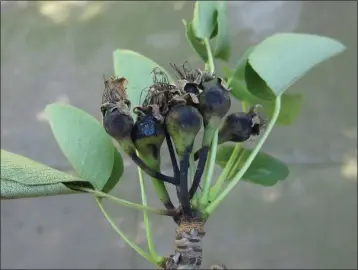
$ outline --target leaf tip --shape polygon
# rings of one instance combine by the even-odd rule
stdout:
[[[134,51],[127,49],[117,49],[114,51],[113,52],[114,55],[119,54],[126,54],[131,55],[142,56],[142,55]]]
[[[47,113],[50,111],[51,111],[52,108],[55,103],[50,103],[52,104],[47,104],[45,107],[44,111]]]
[[[52,122],[50,121],[51,117],[50,117],[51,115],[56,109],[57,108],[61,105],[62,105],[64,104],[55,103],[51,103],[46,105],[44,111],[48,119],[48,122]]]
[[[337,54],[344,52],[347,48],[347,46],[341,42],[336,40],[333,40],[336,42],[337,46]]]

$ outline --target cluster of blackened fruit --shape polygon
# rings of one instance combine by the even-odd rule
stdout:
[[[219,129],[218,144],[230,141],[235,142],[244,142],[252,136],[259,135],[265,121],[260,117],[256,110],[257,106],[252,107],[247,113],[241,112],[226,115],[231,107],[230,91],[225,84],[224,80],[212,74],[198,69],[192,70],[184,65],[180,68],[173,64],[172,66],[178,74],[176,84],[171,84],[164,72],[157,68],[153,70],[153,84],[148,90],[144,101],[141,106],[133,108],[133,112],[137,115],[135,122],[131,113],[131,103],[128,99],[126,88],[127,79],[113,77],[105,81],[105,90],[103,94],[101,110],[103,118],[103,125],[107,133],[119,142],[122,148],[140,168],[152,177],[176,186],[179,200],[184,214],[191,215],[190,200],[198,189],[203,173],[209,150],[210,145],[216,130]],[[161,146],[166,139],[173,167],[174,177],[164,175],[142,160],[158,160]],[[195,139],[203,125],[204,131],[201,148],[196,152],[194,156],[198,163],[191,187],[188,189],[188,179],[189,159],[192,152]],[[175,151],[179,160],[178,167]],[[174,142],[175,152],[173,147]]]

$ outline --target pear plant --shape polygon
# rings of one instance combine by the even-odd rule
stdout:
[[[241,180],[264,186],[272,186],[288,177],[289,170],[286,164],[260,150],[275,125],[292,125],[298,115],[302,99],[301,95],[285,92],[289,87],[316,65],[344,51],[346,46],[328,37],[297,33],[277,33],[248,49],[231,69],[228,64],[230,57],[231,45],[226,12],[226,3],[219,1],[195,2],[194,16],[191,22],[184,21],[185,33],[189,44],[204,63],[203,67],[192,69],[186,62],[182,65],[171,64],[177,79],[153,61],[136,52],[118,49],[113,52],[114,76],[105,80],[102,104],[99,109],[102,116],[102,122],[80,109],[69,105],[51,104],[46,107],[49,123],[58,145],[76,172],[76,177],[5,150],[1,149],[1,199],[6,199],[86,193],[92,195],[114,230],[139,254],[153,264],[164,269],[199,269],[202,262],[202,242],[205,234],[204,225],[220,204]],[[121,231],[101,204],[104,199],[143,211],[148,247],[148,252],[138,246]],[[125,154],[129,156],[138,167],[142,204],[119,199],[109,193],[119,185],[124,170],[122,156],[113,143],[114,138]],[[159,255],[154,246],[149,218],[149,214],[157,214],[172,217],[177,228],[174,238],[176,250],[170,254]],[[143,172],[152,178],[154,189],[165,209],[157,209],[147,205]],[[173,169],[173,176],[161,173],[160,153],[165,141]],[[179,205],[175,206],[172,202],[166,185],[175,185]],[[216,76],[215,61],[222,61],[224,78]],[[233,98],[241,103],[242,111],[229,112]],[[245,148],[243,143],[257,136],[257,142],[252,149]],[[213,175],[215,163],[223,169],[214,184]],[[150,85],[145,100],[141,102],[141,88]],[[199,140],[199,148],[194,145]]]

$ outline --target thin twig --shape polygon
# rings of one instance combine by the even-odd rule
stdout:
[[[176,209],[171,210],[163,209],[159,209],[150,207],[127,201],[123,199],[118,198],[112,195],[102,192],[101,191],[88,188],[78,187],[72,187],[75,189],[86,192],[91,193],[97,196],[97,197],[101,197],[106,198],[115,202],[119,204],[138,209],[144,211],[150,212],[156,214],[170,216],[177,216],[180,212]]]
[[[123,239],[127,244],[133,248],[136,252],[142,256],[147,260],[153,264],[155,265],[157,264],[155,260],[151,257],[149,253],[145,252],[145,251],[130,240],[129,239],[118,227],[112,219],[108,213],[104,208],[102,204],[100,199],[96,197],[95,199],[97,204],[112,227]]]

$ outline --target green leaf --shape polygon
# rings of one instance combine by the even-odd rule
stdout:
[[[297,93],[293,94],[284,93],[281,98],[281,109],[276,123],[285,126],[293,124],[296,120],[300,114],[303,102],[303,97],[302,95]],[[271,118],[274,112],[274,102],[269,102],[268,101],[261,103],[264,107],[264,113],[270,118]],[[258,103],[251,103],[250,106],[257,104]]]
[[[216,37],[218,33],[218,25],[216,22],[214,30],[210,37],[210,39],[212,39]],[[195,36],[195,33],[194,34]]]
[[[75,107],[67,105],[57,104],[51,104],[46,107],[46,112],[49,117],[49,122],[53,133],[62,151],[73,167],[79,177],[88,181],[97,189],[102,190],[106,184],[112,172],[114,157],[114,146],[111,139],[102,126],[94,117]]]
[[[111,175],[108,180],[104,187],[103,186],[102,192],[109,193],[116,185],[119,181],[122,175],[124,170],[124,166],[122,157],[120,153],[115,149],[114,152],[114,159],[113,166],[112,170]]]
[[[256,104],[261,104],[263,107],[263,112],[268,118],[272,117],[274,111],[275,105],[274,101],[260,99],[249,92],[247,89],[245,81],[238,78],[240,77],[239,72],[233,72],[228,68],[224,68],[224,73],[230,83],[228,85],[232,90],[231,92],[233,96],[240,101],[246,103],[250,107]],[[294,94],[284,93],[282,96],[281,105],[281,109],[276,123],[280,125],[290,125],[295,122],[300,113],[303,101],[303,98],[301,94]],[[237,77],[233,77],[233,73],[237,75]]]
[[[227,16],[227,6],[226,2],[222,1],[196,1],[194,11],[194,16],[192,24],[193,32],[193,36],[202,40],[207,39],[211,39],[216,37],[215,43],[216,43],[214,54],[215,57],[227,61],[230,56],[230,35]]]
[[[183,20],[186,32],[186,36],[189,43],[193,49],[205,63],[206,62],[208,61],[207,51],[204,43],[203,40],[200,39],[196,37],[194,32],[193,29],[192,23]]]
[[[279,181],[283,180],[287,178],[289,174],[289,170],[286,164],[275,158],[267,154],[260,152],[255,158],[253,162],[249,168],[244,175],[242,180],[248,182],[265,186],[273,186]],[[216,162],[220,167],[224,168],[230,157],[234,149],[234,145],[222,145],[218,147]],[[242,148],[240,151],[239,161],[236,165],[234,172],[229,174],[232,176],[236,174],[241,168],[252,151],[253,150]],[[232,178],[227,179],[231,180]]]
[[[153,84],[153,74],[151,74],[154,68],[157,67],[167,74],[169,79],[170,83],[174,83],[174,80],[170,76],[168,72],[150,59],[134,51],[117,49],[113,54],[114,60],[114,68],[115,76],[121,77],[125,77],[128,81],[128,96],[132,104],[132,108],[139,105],[144,100],[145,92],[140,99],[143,89],[147,88]]]
[[[253,94],[263,99],[273,99],[281,94],[285,91],[295,82],[311,69],[318,64],[342,52],[346,48],[343,44],[331,38],[315,35],[306,34],[284,33],[280,33],[269,37],[254,47],[253,51],[249,55],[247,64],[245,70],[245,77],[249,91]]]
[[[254,48],[254,46],[252,46],[248,48],[240,58],[237,63],[235,67],[233,72],[227,67],[226,66],[224,71],[225,75],[226,73],[231,74],[227,77],[231,77],[243,80],[245,79],[245,68],[250,54]]]
[[[79,182],[88,183],[87,181],[52,168],[23,156],[1,149],[1,198],[17,198],[34,197],[55,195],[76,193],[77,192],[67,187],[66,184],[70,183],[74,184]]]
[[[228,22],[227,15],[227,3],[222,1],[218,1],[217,6],[217,25],[218,31],[217,29],[216,43],[215,47],[214,56],[221,59],[227,62],[230,56],[230,35]]]
[[[245,80],[248,91],[258,98],[265,100],[269,100],[274,101],[276,97],[274,93],[269,87],[266,83],[252,67],[247,63],[245,67]]]
[[[195,4],[194,12],[193,25],[194,32],[196,37],[203,39],[210,38],[215,30],[215,29],[217,22],[217,8],[218,4],[217,1],[196,1]]]

